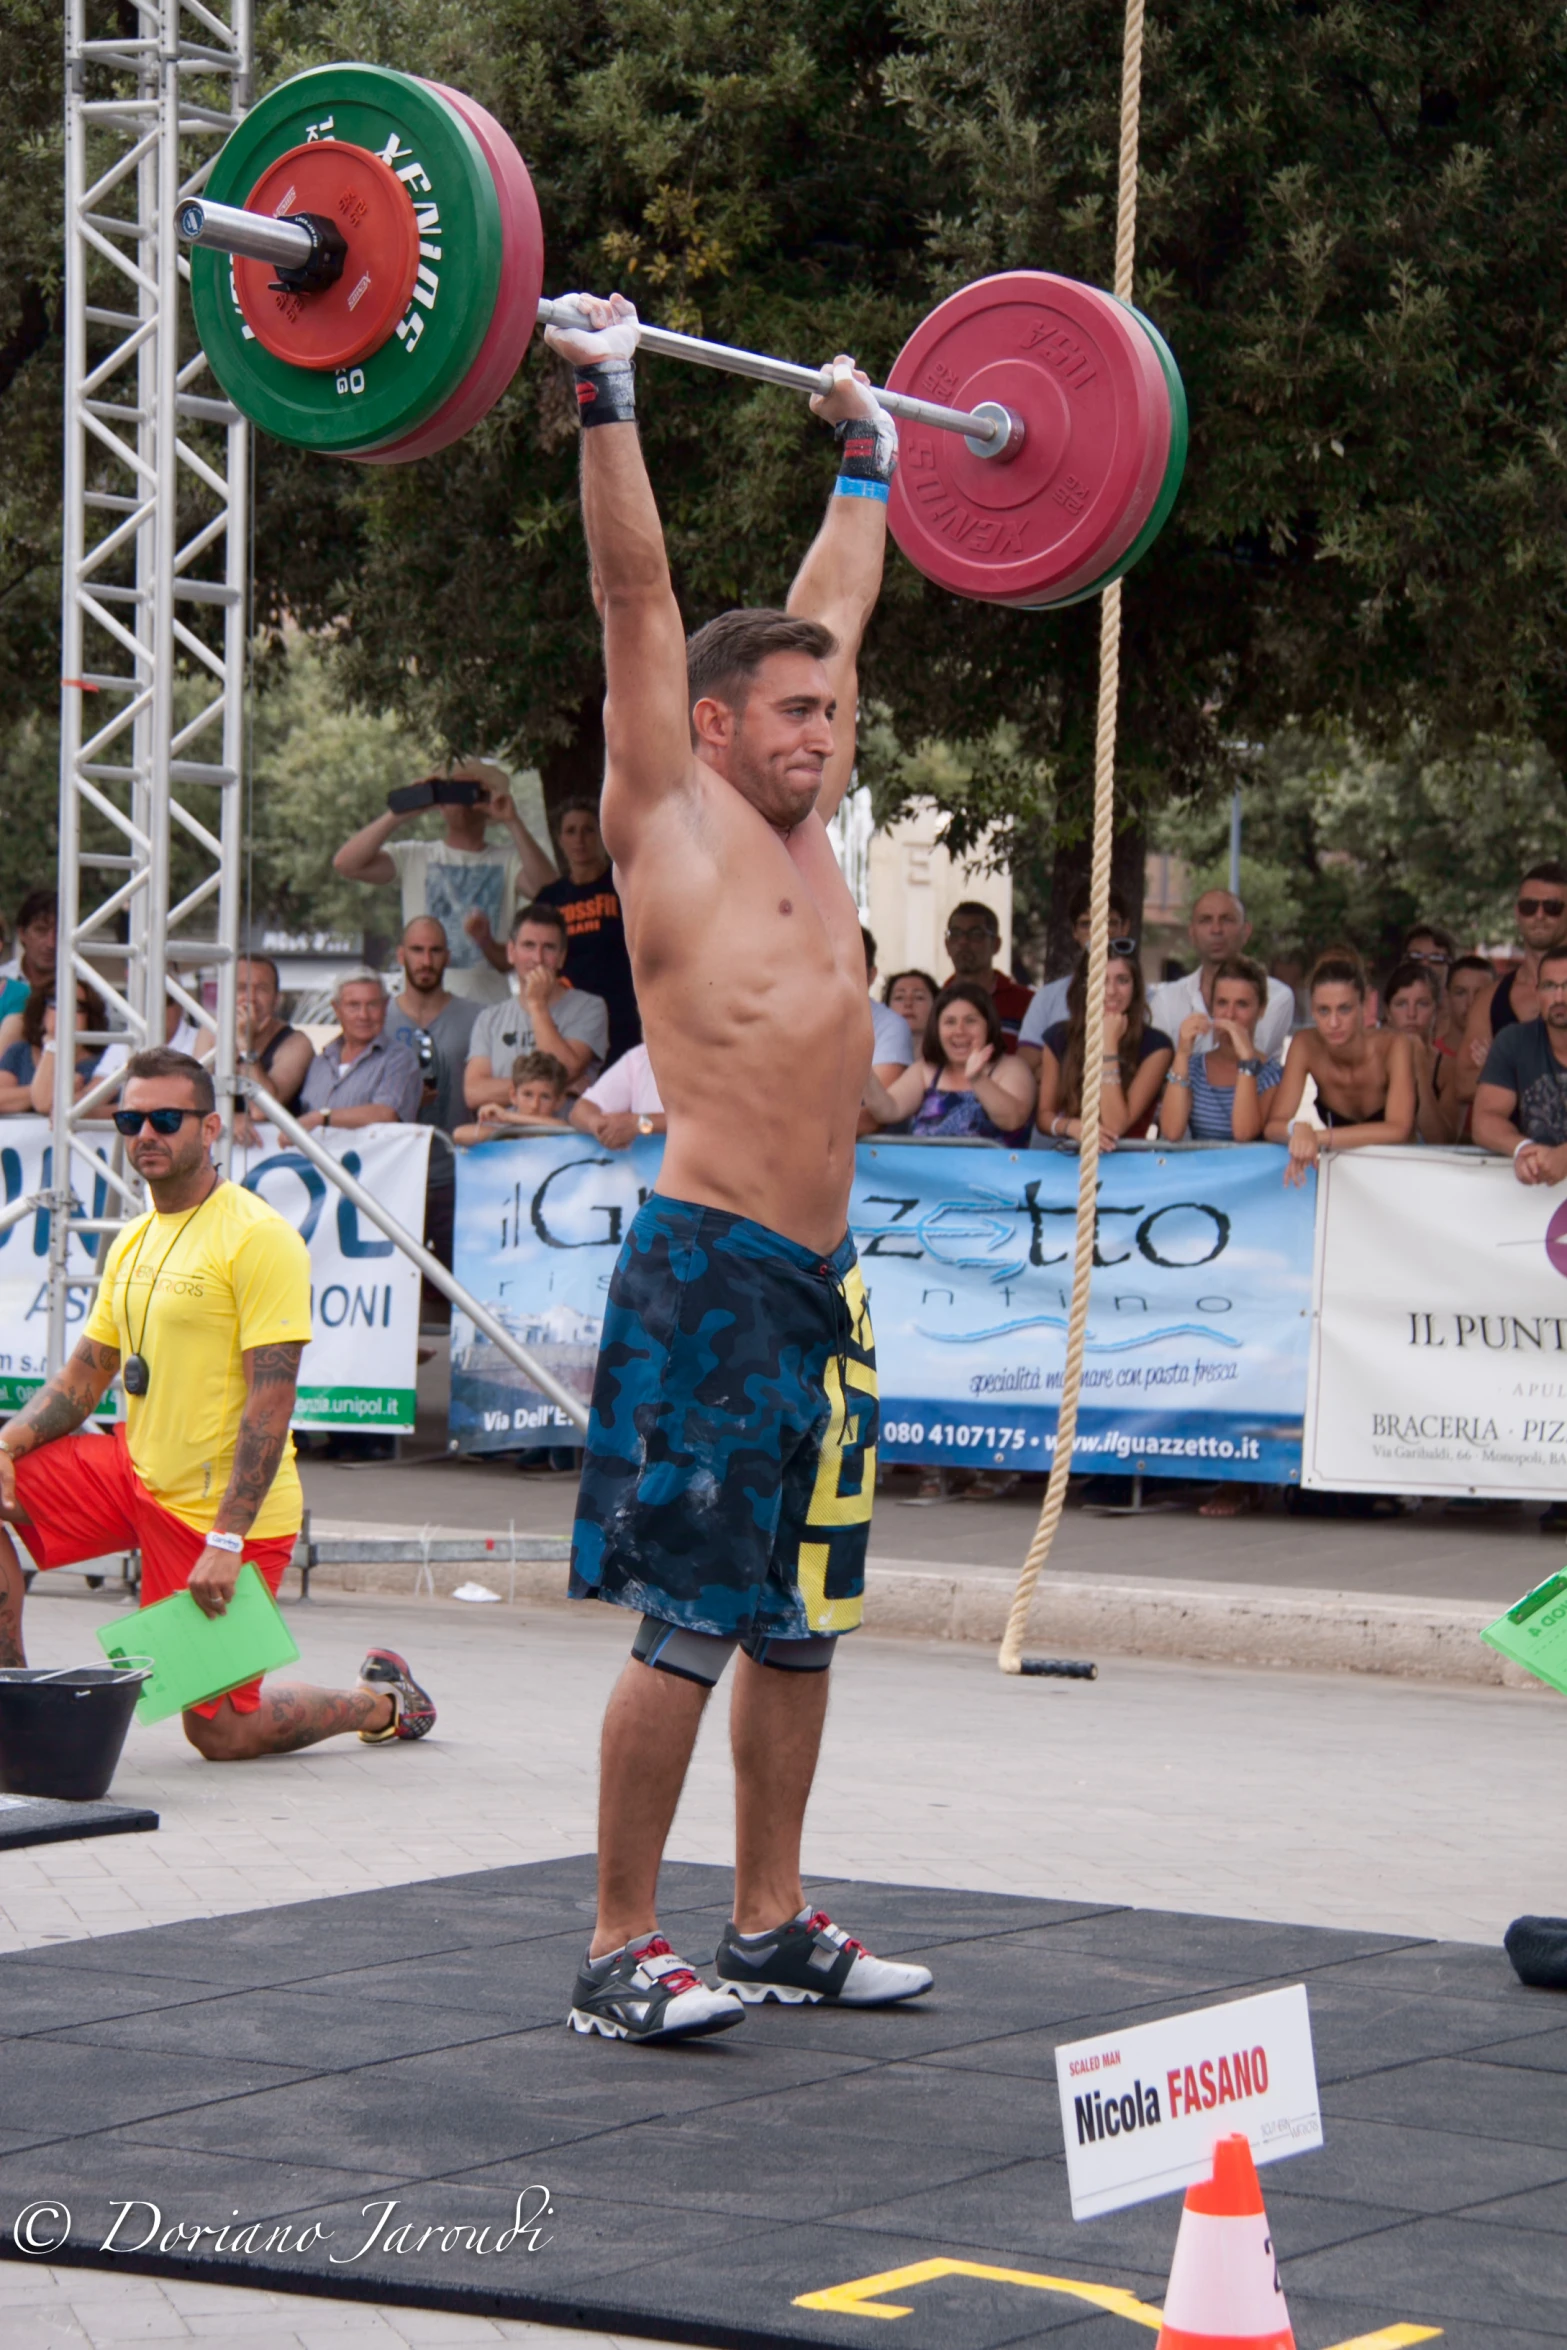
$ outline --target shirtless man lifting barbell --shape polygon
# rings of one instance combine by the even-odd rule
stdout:
[[[686,641],[632,412],[637,313],[620,297],[573,297],[594,331],[550,328],[549,343],[577,369],[584,519],[605,635],[607,768],[601,826],[616,867],[639,1003],[669,1122],[662,1171],[621,1252],[609,1289],[573,1547],[571,1592],[637,1609],[642,1619],[603,1724],[596,1929],[575,1986],[570,2024],[612,2038],[668,2041],[737,2024],[747,2002],[882,2004],[928,1990],[928,1969],[875,1959],[805,1899],[798,1857],[837,1638],[859,1624],[875,1469],[876,1371],[866,1297],[846,1225],[859,1107],[870,1065],[871,1024],[858,915],[824,830],[853,767],[857,650],[880,588],[896,430],[848,359],[812,410],[839,429],[843,471],[784,611],[730,611]],[[711,1989],[656,1931],[657,1873],[708,1695],[738,1646],[730,1724],[736,1775],[736,1889]]]

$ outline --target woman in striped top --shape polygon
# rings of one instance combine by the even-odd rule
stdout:
[[[1254,1032],[1267,998],[1267,979],[1260,965],[1246,956],[1233,956],[1220,965],[1214,977],[1211,1013],[1195,1012],[1182,1022],[1160,1106],[1159,1129],[1162,1139],[1248,1142],[1260,1139],[1274,1092],[1284,1075],[1280,1063],[1265,1060],[1255,1051]],[[1205,1051],[1197,1051],[1200,1040],[1211,1033],[1214,1040]]]

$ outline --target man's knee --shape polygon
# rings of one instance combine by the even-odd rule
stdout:
[[[832,1663],[838,1635],[833,1634],[794,1638],[782,1638],[775,1636],[749,1636],[744,1643],[745,1653],[755,1663],[776,1670],[811,1674],[825,1672]]]
[[[644,1614],[630,1651],[634,1659],[653,1669],[710,1689],[720,1679],[738,1643],[737,1637],[726,1637],[695,1631]]]
[[[183,1713],[182,1720],[187,1741],[206,1759],[217,1762],[250,1759],[256,1752],[253,1716],[241,1716],[225,1701],[216,1715],[210,1717],[190,1709]]]

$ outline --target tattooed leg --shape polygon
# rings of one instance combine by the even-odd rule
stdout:
[[[214,1718],[187,1711],[183,1718],[186,1737],[207,1760],[234,1761],[293,1751],[344,1733],[388,1728],[395,1710],[391,1695],[362,1686],[350,1691],[331,1691],[304,1685],[286,1684],[263,1690],[260,1705],[254,1713],[238,1713],[225,1701]]]
[[[0,1667],[21,1667],[26,1663],[22,1634],[22,1613],[25,1590],[24,1578],[15,1547],[8,1533],[0,1527]]]

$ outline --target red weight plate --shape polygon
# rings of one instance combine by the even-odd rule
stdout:
[[[484,153],[494,177],[502,217],[503,255],[499,294],[486,336],[468,373],[441,408],[416,431],[397,442],[357,454],[367,463],[396,463],[430,455],[457,440],[485,416],[511,382],[533,336],[544,271],[544,245],[541,218],[530,176],[514,141],[494,117],[466,95],[444,84],[426,82],[469,126]]]
[[[903,553],[930,579],[960,595],[996,603],[1039,603],[1090,585],[1134,542],[1158,499],[1170,446],[1171,401],[1157,355],[1128,312],[1099,290],[1049,273],[1017,270],[977,281],[938,306],[905,345],[887,378],[890,388],[963,409],[993,400],[1019,413],[1026,427],[1022,450],[1013,460],[977,457],[955,433],[900,420],[900,461],[891,492],[888,523]]]
[[[361,147],[331,138],[300,144],[276,159],[245,198],[245,208],[274,216],[306,212],[324,216],[340,229],[349,247],[344,271],[335,285],[316,291],[293,294],[275,289],[276,265],[241,258],[233,261],[233,282],[241,311],[260,344],[276,357],[309,371],[336,371],[370,355],[386,342],[407,306],[419,265],[419,232],[410,194],[385,161]]]

